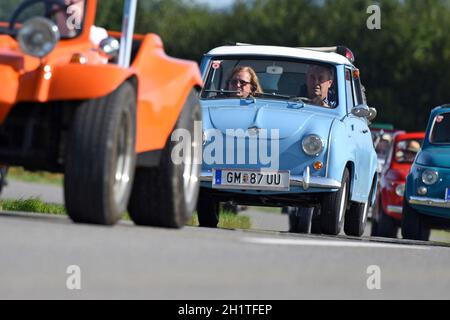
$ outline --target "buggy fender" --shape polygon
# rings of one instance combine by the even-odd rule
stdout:
[[[148,34],[144,38],[132,66],[137,71],[138,88],[137,130],[136,151],[140,153],[163,149],[166,144],[190,93],[195,88],[200,88],[203,84],[198,66],[195,62],[177,59],[165,55],[160,37],[154,34]]]
[[[127,79],[134,75],[133,70],[121,68],[116,65],[91,65],[70,64],[61,66],[55,66],[53,70],[48,70],[52,74],[47,99],[41,95],[40,99],[53,101],[68,100],[84,100],[100,98],[109,94],[115,90]],[[45,89],[42,87],[40,94],[45,96]]]

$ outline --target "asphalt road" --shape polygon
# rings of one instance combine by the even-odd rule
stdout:
[[[399,240],[393,241],[378,239],[297,235],[284,232],[263,230],[270,226],[282,229],[286,224],[286,216],[264,212],[250,212],[254,227],[262,230],[215,230],[187,226],[180,230],[139,227],[124,221],[113,227],[73,224],[67,217],[14,213],[0,213],[0,299],[369,299],[450,299],[450,245]],[[79,266],[81,289],[69,290],[66,282],[73,283],[74,275],[66,273],[71,265]]]

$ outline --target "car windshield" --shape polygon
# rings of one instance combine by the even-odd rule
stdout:
[[[430,136],[430,142],[436,144],[450,144],[450,113],[445,113],[438,115],[435,117]]]
[[[87,0],[36,0],[32,1],[28,0],[1,0],[0,13],[0,33],[16,34],[22,24],[31,18],[36,17],[45,17],[53,21],[58,26],[62,39],[73,38],[81,34],[85,8]]]
[[[420,149],[423,141],[423,139],[411,139],[407,140],[403,140],[396,143],[395,147],[394,158],[395,156],[395,161],[399,163],[408,163],[410,164],[414,162],[415,157],[417,153]]]
[[[208,67],[207,76],[202,94],[202,99],[217,99],[259,97],[266,99],[278,99],[304,102],[310,104],[333,108],[337,106],[338,102],[335,67],[327,64],[319,64],[315,62],[308,62],[292,59],[266,59],[251,57],[232,58],[228,57],[217,57],[212,59]]]

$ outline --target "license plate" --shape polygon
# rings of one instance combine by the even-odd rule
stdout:
[[[221,189],[239,189],[244,190],[248,189],[253,190],[286,191],[289,191],[290,171],[269,171],[251,170],[229,169],[213,169],[213,183],[211,187]]]
[[[448,201],[450,201],[450,188],[446,188],[445,200]]]

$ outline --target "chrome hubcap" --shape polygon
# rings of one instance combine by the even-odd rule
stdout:
[[[120,205],[123,201],[128,185],[130,181],[131,167],[133,149],[132,142],[131,131],[129,117],[127,114],[123,113],[121,118],[120,123],[119,131],[117,139],[117,146],[115,167],[114,184],[113,188],[114,192],[114,200],[116,205]]]
[[[200,160],[199,155],[195,151],[200,146],[197,146],[198,141],[197,143],[194,138],[188,151],[187,149],[184,161],[183,176],[183,186],[184,196],[185,202],[188,207],[191,207],[195,197],[197,185],[199,181],[200,167]],[[188,210],[193,209],[192,207]]]
[[[347,184],[344,184],[343,188],[342,189],[342,194],[339,211],[339,224],[342,220],[344,215],[346,199],[346,192]]]

